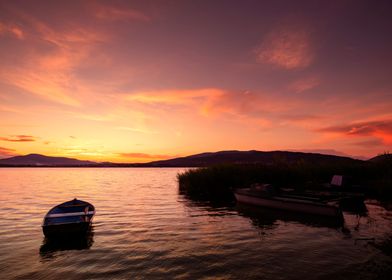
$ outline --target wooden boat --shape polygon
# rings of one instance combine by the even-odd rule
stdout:
[[[95,213],[95,208],[91,203],[75,199],[65,202],[54,207],[45,215],[42,227],[44,235],[47,237],[59,236],[80,235],[86,234],[90,229],[93,217]]]
[[[276,209],[284,210],[331,217],[342,217],[342,212],[336,200],[332,200],[326,201],[316,197],[297,195],[290,195],[278,194],[272,186],[268,185],[257,185],[250,188],[237,189],[233,192],[238,202],[253,205]]]

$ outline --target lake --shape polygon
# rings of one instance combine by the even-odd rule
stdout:
[[[205,279],[338,279],[387,279],[391,272],[392,262],[392,212],[390,207],[371,200],[366,202],[368,212],[364,214],[344,213],[344,226],[336,225],[317,219],[259,209],[255,210],[239,207],[234,204],[218,205],[194,201],[179,193],[176,174],[186,169],[163,168],[1,168],[0,173],[0,279]],[[96,208],[92,233],[85,239],[67,243],[55,243],[45,240],[41,227],[42,220],[47,211],[55,205],[75,197],[93,203]]]

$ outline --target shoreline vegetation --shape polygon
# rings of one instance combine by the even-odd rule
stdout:
[[[294,189],[299,192],[306,190],[323,187],[325,183],[330,182],[333,175],[344,175],[351,179],[351,185],[365,187],[366,191],[366,197],[376,198],[382,200],[392,200],[392,154],[387,153],[368,161],[345,161],[330,163],[332,162],[313,162],[304,160],[300,160],[293,162],[286,161],[281,159],[269,164],[226,164],[187,170],[177,176],[180,192],[196,199],[213,201],[233,199],[233,189],[249,187],[252,183],[267,183],[272,184],[277,187],[289,187]]]

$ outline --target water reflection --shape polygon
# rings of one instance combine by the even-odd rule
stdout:
[[[361,201],[346,201],[344,200],[340,202],[340,206],[342,210],[342,211],[361,216],[367,216],[368,214],[368,210],[363,200]]]
[[[291,222],[299,223],[307,226],[316,227],[340,228],[344,225],[344,220],[339,218],[331,217],[325,217],[306,214],[287,211],[272,209],[241,204],[237,204],[236,208],[239,214],[240,215],[249,218],[252,222],[253,225],[262,228],[269,228],[273,227],[277,225],[278,221]]]
[[[374,243],[374,246],[384,253],[385,254],[389,256],[392,256],[392,235],[389,235],[386,239],[379,243]]]
[[[54,238],[44,238],[41,246],[39,251],[40,255],[43,259],[50,259],[54,257],[54,253],[58,251],[79,250],[83,250],[90,249],[94,242],[94,229],[92,228],[88,233],[84,235],[74,236],[65,236]]]
[[[341,228],[344,224],[344,220],[341,218],[329,217],[325,217],[307,214],[274,209],[265,208],[237,203],[235,200],[217,200],[219,201],[201,199],[200,197],[196,197],[180,192],[180,196],[184,198],[183,203],[190,208],[199,208],[211,213],[213,213],[208,215],[219,215],[220,212],[223,215],[234,215],[238,213],[239,215],[250,219],[253,225],[260,228],[272,228],[276,226],[278,221],[291,222],[299,223],[307,226],[318,227]],[[347,209],[360,216],[365,216],[367,212],[366,206],[364,205],[349,205],[352,207]]]

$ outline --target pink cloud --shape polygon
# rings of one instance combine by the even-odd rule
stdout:
[[[0,157],[9,157],[17,155],[16,150],[3,147],[0,147]]]
[[[334,133],[347,136],[357,137],[361,137],[372,136],[378,139],[382,140],[383,143],[387,145],[392,145],[392,119],[387,119],[383,120],[369,121],[361,122],[357,122],[340,125],[327,127],[318,130],[318,131],[330,133]]]
[[[8,65],[7,68],[0,69],[0,78],[9,84],[22,89],[38,97],[54,102],[71,106],[80,106],[80,100],[81,82],[74,74],[75,69],[87,62],[93,54],[98,44],[108,39],[103,33],[95,29],[89,29],[85,27],[76,27],[68,26],[55,28],[27,14],[19,13],[19,20],[30,26],[30,36],[25,37],[29,47],[24,50],[22,59],[14,65]]]
[[[280,99],[264,93],[249,91],[231,91],[215,88],[205,88],[203,89],[194,89],[180,90],[176,89],[172,90],[162,90],[141,92],[137,92],[127,95],[126,100],[129,102],[135,102],[156,107],[160,105],[167,106],[168,110],[177,109],[189,112],[196,112],[205,117],[214,117],[225,116],[238,117],[240,121],[244,119],[257,121],[257,123],[263,126],[268,126],[270,123],[269,117],[273,114],[289,111],[300,105],[295,100],[289,104],[280,101]]]
[[[375,138],[373,138],[371,139],[362,141],[354,142],[351,144],[354,145],[362,147],[379,147],[383,145],[383,141],[379,139]]]
[[[0,35],[10,35],[20,40],[23,40],[25,36],[25,35],[22,29],[16,25],[12,24],[8,24],[0,22]]]
[[[17,142],[32,142],[36,141],[36,137],[28,135],[13,135],[15,136],[5,137],[0,137],[1,142],[2,141]]]
[[[314,77],[308,77],[306,78],[300,79],[294,82],[289,85],[288,89],[293,91],[297,93],[299,93],[310,90],[320,85],[320,81],[318,78]]]
[[[212,98],[210,98],[202,108],[203,115],[210,115],[226,113],[234,115],[251,116],[256,116],[260,117],[265,110],[267,110],[266,106],[267,100],[263,100],[263,97],[250,91],[241,91],[235,92],[225,91],[220,95],[215,96]]]
[[[308,67],[313,61],[314,55],[310,38],[310,34],[306,29],[287,27],[282,27],[271,31],[264,39],[260,47],[256,51],[258,62],[270,64],[289,70]]]
[[[149,17],[140,11],[134,9],[124,8],[120,8],[112,6],[105,5],[99,4],[95,4],[93,10],[94,16],[99,19],[109,21],[124,21],[128,20],[141,21],[147,22],[145,21],[150,21],[150,17]]]
[[[198,100],[202,99],[202,100],[214,98],[215,97],[224,94],[223,90],[212,88],[205,88],[203,89],[182,89],[164,90],[150,91],[136,92],[128,95],[127,99],[130,101],[137,101],[142,103],[151,104],[183,105],[193,103]]]
[[[166,159],[173,158],[173,156],[169,155],[158,155],[142,153],[120,153],[118,154],[122,157],[130,158],[145,159]]]

